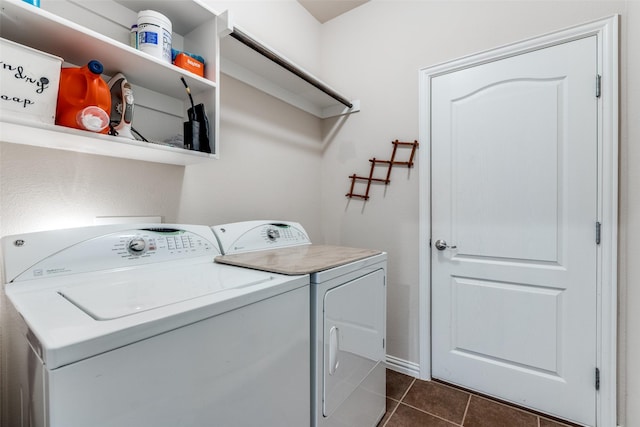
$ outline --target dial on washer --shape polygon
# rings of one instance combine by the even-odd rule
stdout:
[[[278,230],[276,229],[271,228],[267,230],[267,236],[270,241],[274,241],[281,236]]]
[[[145,251],[146,247],[146,243],[144,239],[140,237],[136,237],[129,241],[129,242],[127,246],[128,251],[132,254],[135,255],[139,255]]]

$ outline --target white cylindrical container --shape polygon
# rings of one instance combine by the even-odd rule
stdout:
[[[137,26],[138,24],[138,49],[166,62],[171,63],[172,59],[171,49],[172,45],[172,26],[171,22],[167,17],[160,13],[152,10],[143,10],[138,13]]]

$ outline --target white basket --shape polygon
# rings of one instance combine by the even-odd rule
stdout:
[[[63,61],[61,58],[0,38],[0,120],[25,120],[53,124],[55,120],[55,116],[61,66]]]

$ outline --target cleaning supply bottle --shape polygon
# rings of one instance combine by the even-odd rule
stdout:
[[[59,125],[107,134],[109,130],[109,113],[111,109],[111,95],[108,85],[101,77],[103,66],[98,60],[90,60],[86,66],[78,68],[63,68],[61,71],[55,123]]]

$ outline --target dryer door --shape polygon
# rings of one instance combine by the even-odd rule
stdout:
[[[323,416],[328,417],[353,396],[358,395],[355,391],[363,386],[381,396],[385,393],[384,375],[377,375],[378,368],[385,357],[384,341],[385,333],[385,271],[381,269],[360,277],[328,291],[324,297],[323,324],[324,330],[323,391]],[[382,378],[373,385],[366,380],[370,377]]]

